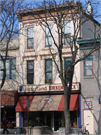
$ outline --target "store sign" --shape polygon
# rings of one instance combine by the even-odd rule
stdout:
[[[50,91],[63,91],[63,87],[62,84],[53,84],[49,85],[45,85],[35,86],[33,85],[21,86],[18,88],[18,92],[37,92]],[[80,89],[80,83],[73,83],[72,86],[72,91],[79,91]],[[69,85],[68,84],[68,86],[69,86]]]
[[[87,109],[91,109],[92,107],[92,102],[91,101],[88,101],[84,102],[84,108]]]
[[[43,98],[45,99],[41,99],[41,103],[49,103],[53,100],[50,98]]]

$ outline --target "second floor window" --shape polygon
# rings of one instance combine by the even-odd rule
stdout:
[[[28,27],[27,30],[27,49],[33,49],[34,47],[34,28],[32,27]]]
[[[64,22],[64,45],[69,45],[71,40],[71,21],[67,21],[69,22]]]
[[[30,60],[31,61],[27,61],[27,84],[33,84],[33,79],[34,81],[33,77],[34,79],[34,61]]]
[[[93,56],[91,55],[87,57],[84,61],[84,76],[92,76],[93,74]]]
[[[51,48],[52,44],[52,38],[49,30],[50,29],[51,30],[52,29],[52,25],[50,24],[49,23],[49,28],[48,27],[47,25],[45,28],[45,47],[49,47],[50,46]]]
[[[51,59],[47,59],[46,61],[45,59],[45,83],[52,83],[52,60]]]
[[[6,61],[6,80],[11,79],[16,79],[16,58],[14,57],[8,57]],[[3,71],[0,71],[0,79],[3,79]],[[3,69],[3,63],[4,62],[0,61],[0,69]]]
[[[64,58],[64,73],[65,77],[69,79],[70,75],[70,69],[67,75],[66,74],[66,69],[68,69],[71,63],[71,58]]]

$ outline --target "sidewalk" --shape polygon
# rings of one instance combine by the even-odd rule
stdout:
[[[9,132],[9,134],[15,134],[15,129],[11,129],[7,128],[7,129]],[[0,135],[3,133],[3,128],[1,128],[0,131]],[[5,134],[7,134],[6,131]]]
[[[15,134],[15,129],[9,129],[7,128],[9,132],[9,135],[11,134],[12,135],[31,135],[29,134]],[[64,133],[54,132],[56,133],[48,134],[41,134],[44,135],[66,135]],[[0,135],[8,135],[5,131],[5,134],[2,134],[3,130],[4,129],[0,129]],[[75,135],[77,134],[73,134],[71,135]]]

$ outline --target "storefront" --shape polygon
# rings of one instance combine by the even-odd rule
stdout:
[[[19,124],[19,126],[27,126],[28,124],[32,126],[47,126],[52,127],[53,130],[56,131],[60,128],[58,127],[63,127],[65,126],[64,115],[64,96],[62,91],[63,90],[59,91],[56,92],[56,88],[51,85],[51,91],[53,87],[55,89],[55,91],[48,92],[42,92],[36,93],[28,92],[28,88],[26,94],[22,92],[20,92],[20,95],[19,100],[15,109],[17,114],[19,113],[19,120],[17,120]],[[70,119],[71,121],[70,126],[73,127],[77,127],[81,124],[80,121],[81,117],[80,116],[80,108],[79,104],[80,100],[79,95],[80,97],[79,92],[76,91],[71,94],[70,103]],[[30,107],[27,108],[26,103],[27,99],[30,99]],[[59,84],[57,87],[58,89],[61,88]]]
[[[3,127],[2,122],[3,115],[6,114],[6,116],[8,120],[8,122],[7,127],[10,128],[14,128],[16,125],[16,115],[15,108],[17,101],[17,95],[18,91],[14,91],[16,90],[12,91],[1,91],[0,100],[1,98],[1,127]]]

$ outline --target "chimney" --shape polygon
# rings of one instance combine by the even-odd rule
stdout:
[[[92,15],[93,11],[93,9],[90,3],[90,1],[86,7],[86,12],[88,15]]]

